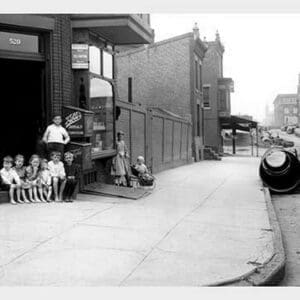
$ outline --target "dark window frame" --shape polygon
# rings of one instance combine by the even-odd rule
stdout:
[[[210,108],[210,86],[204,86],[202,87],[203,93],[203,107],[206,108]]]
[[[132,91],[132,77],[128,77],[128,102],[131,103],[133,102]]]

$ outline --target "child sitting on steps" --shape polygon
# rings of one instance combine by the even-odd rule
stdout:
[[[13,163],[13,158],[9,156],[5,156],[3,160],[3,167],[0,172],[1,185],[1,189],[4,190],[9,191],[10,201],[11,204],[23,203],[23,202],[20,197],[21,191],[21,181],[15,170],[12,169]],[[17,193],[17,203],[14,199],[14,194],[15,190]]]

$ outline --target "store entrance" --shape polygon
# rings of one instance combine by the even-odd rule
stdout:
[[[35,153],[37,149],[37,143],[46,125],[46,113],[44,79],[44,63],[40,62],[11,59],[0,59],[0,140],[0,159],[2,160],[3,156],[8,155],[14,156],[19,153],[24,155],[28,159],[30,155]]]

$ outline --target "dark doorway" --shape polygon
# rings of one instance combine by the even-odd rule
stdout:
[[[0,145],[0,160],[6,155],[14,156],[19,153],[24,155],[28,159],[30,155],[35,153],[37,149],[37,142],[42,133],[45,128],[46,118],[46,111],[44,92],[44,63],[40,62],[9,59],[0,59],[0,125],[1,131],[0,136],[1,140]]]

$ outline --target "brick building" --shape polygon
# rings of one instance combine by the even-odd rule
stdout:
[[[224,47],[221,42],[219,34],[217,31],[215,41],[206,42],[208,50],[206,52],[203,62],[203,95],[204,117],[204,144],[208,151],[211,149],[217,153],[222,152],[221,119],[221,117],[229,117],[231,113],[231,106],[230,93],[233,92],[233,80],[230,78],[223,78],[223,61]]]
[[[274,105],[274,124],[276,127],[280,127],[286,125],[294,125],[298,124],[299,120],[299,110],[298,95],[296,94],[278,94],[273,103]]]
[[[189,143],[189,152],[193,147],[193,155],[198,161],[199,157],[199,150],[203,148],[203,110],[201,109],[202,99],[202,64],[207,46],[200,40],[198,27],[196,25],[193,32],[185,34],[138,48],[119,53],[116,60],[117,64],[118,99],[123,102],[134,107],[139,107],[162,109],[168,114],[177,115],[178,120],[181,118],[191,122],[192,126],[188,137]]]
[[[40,15],[18,14],[0,14],[0,25],[1,111],[0,124],[2,128],[7,128],[1,136],[0,158],[4,155],[22,153],[27,157],[36,151],[36,143],[46,127],[51,121],[53,114],[61,114],[64,106],[82,107],[75,116],[85,119],[92,111],[91,129],[86,137],[84,131],[80,132],[81,138],[72,138],[73,143],[79,145],[81,156],[81,161],[86,173],[92,174],[105,175],[108,170],[107,163],[110,158],[115,155],[115,95],[116,87],[114,61],[115,49],[117,45],[147,44],[153,42],[154,34],[149,22],[149,15],[139,14],[78,14]]]

